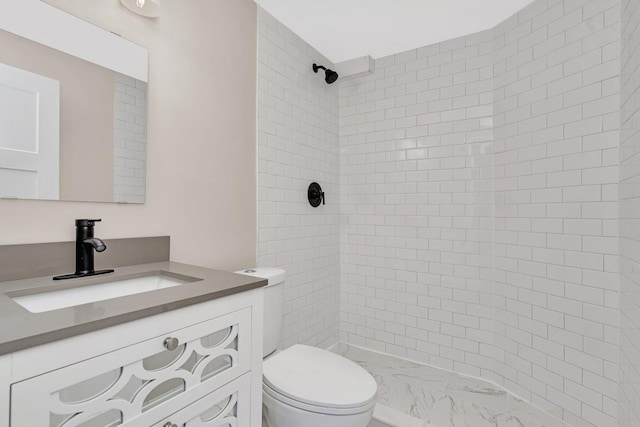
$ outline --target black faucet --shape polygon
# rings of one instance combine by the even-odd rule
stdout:
[[[75,221],[76,229],[76,273],[54,277],[53,280],[60,280],[83,277],[112,273],[114,269],[95,271],[94,266],[94,251],[99,252],[104,252],[107,248],[101,239],[94,237],[94,228],[95,222],[100,222],[102,219],[78,219]]]

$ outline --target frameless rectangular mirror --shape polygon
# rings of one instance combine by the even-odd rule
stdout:
[[[0,198],[133,203],[144,203],[146,190],[147,103],[148,51],[141,47],[38,0],[0,0]]]

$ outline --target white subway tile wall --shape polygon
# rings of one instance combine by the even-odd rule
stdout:
[[[341,235],[342,315],[341,333],[345,341],[492,380],[573,424],[614,425],[617,416],[618,268],[618,219],[617,206],[619,113],[620,6],[617,0],[538,0],[493,30],[377,60],[374,75],[342,82],[340,97],[341,184],[344,221]]]
[[[496,380],[518,395],[556,414],[573,425],[582,425],[582,420],[601,426],[615,426],[617,417],[618,311],[618,192],[620,0],[538,0],[495,29],[494,50],[495,278],[494,292],[495,316]]]
[[[285,292],[283,348],[298,343],[329,347],[339,341],[339,190],[338,85],[328,86],[324,80],[324,73],[313,74],[312,63],[318,63],[330,67],[334,65],[261,8],[259,12],[258,105],[258,265],[284,268],[287,272]],[[307,187],[314,181],[319,183],[326,194],[326,204],[314,209],[307,200]]]
[[[115,89],[115,142],[114,201],[118,202],[139,203],[145,203],[146,189],[147,101],[147,83],[116,72]]]
[[[636,133],[640,86],[638,42],[638,0],[538,0],[494,29],[376,60],[372,75],[342,79],[332,87],[308,70],[313,62],[328,61],[265,12],[260,10],[258,124],[259,264],[288,269],[283,346],[300,342],[324,346],[343,341],[491,380],[574,425],[615,426],[619,415],[629,426],[639,424],[633,405],[640,400],[640,353],[638,280],[633,273],[638,261],[636,221],[640,173],[633,170],[640,147]],[[309,182],[319,181],[327,193],[327,205],[316,211],[305,200]],[[619,341],[619,251],[623,255],[622,358],[620,365],[620,405],[618,409]],[[619,222],[618,191],[620,157],[622,161],[621,218]],[[623,99],[620,95],[620,48],[624,50]],[[621,47],[621,1],[625,13],[624,43]],[[622,153],[619,149],[621,119],[624,127]]]
[[[634,427],[640,425],[640,279],[637,273],[640,267],[640,252],[638,248],[640,244],[640,208],[638,204],[640,195],[640,86],[640,0],[622,0],[622,53],[621,98],[620,203],[620,263],[621,277],[620,322],[619,401],[619,427]]]
[[[492,251],[493,186],[492,181],[492,49],[493,33],[488,31],[376,60],[373,75],[343,81],[340,92],[341,208],[344,217],[341,234],[342,319],[341,330],[343,341],[476,376],[489,376],[493,368]]]

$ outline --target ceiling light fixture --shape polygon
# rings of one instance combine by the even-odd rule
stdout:
[[[157,3],[153,0],[120,0],[120,3],[133,13],[146,17],[151,18],[156,18],[160,16],[160,8]]]

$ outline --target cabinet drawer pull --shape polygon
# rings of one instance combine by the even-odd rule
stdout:
[[[177,427],[177,425],[172,423],[172,422],[169,421],[168,423],[167,421],[166,425],[165,423],[163,427]]]
[[[176,350],[179,345],[179,340],[173,337],[169,337],[164,340],[163,344],[166,349],[170,351],[172,351]],[[174,426],[168,425],[163,426],[166,427],[172,427]]]

